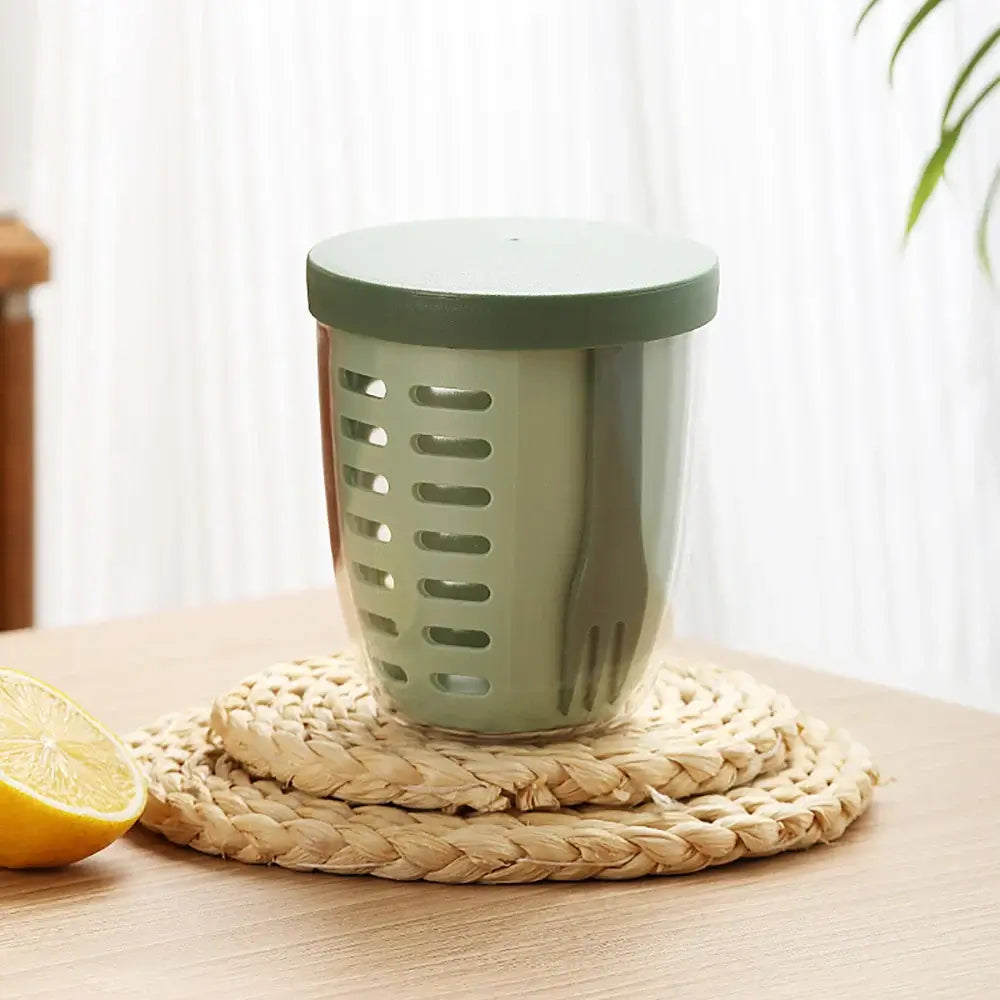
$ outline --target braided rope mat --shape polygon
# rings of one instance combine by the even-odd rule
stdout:
[[[360,731],[381,731],[388,721],[361,725],[358,718],[379,719],[345,658],[278,665],[219,699],[212,712],[175,713],[134,734],[129,741],[147,776],[150,796],[141,824],[176,843],[251,864],[276,864],[289,869],[443,882],[521,883],[544,880],[621,879],[692,872],[744,858],[766,856],[835,841],[867,809],[879,776],[864,747],[821,722],[793,713],[794,735],[779,726],[781,753],[758,765],[757,776],[720,792],[700,792],[680,801],[646,785],[644,801],[616,807],[594,804],[564,805],[559,794],[578,801],[589,785],[578,780],[570,749],[587,746],[580,759],[598,763],[608,760],[627,780],[615,779],[630,803],[640,792],[642,769],[630,770],[622,756],[602,756],[600,740],[614,737],[614,731],[588,741],[558,744],[558,765],[541,767],[543,746],[531,747],[529,772],[541,781],[515,787],[507,783],[507,753],[516,764],[524,746],[466,744],[460,757],[457,741],[439,740],[429,758],[434,770],[441,760],[453,762],[476,781],[472,787],[512,801],[528,786],[549,790],[557,805],[550,809],[462,812],[347,802],[291,787],[276,771],[308,783],[322,732],[320,713],[305,706],[321,704],[332,745],[355,748],[351,758],[377,775],[369,787],[358,773],[330,790],[401,800],[419,795],[429,767],[404,740],[405,755],[377,749],[370,758],[360,749],[372,746]],[[674,667],[671,674],[689,693],[708,683],[759,690],[749,677],[716,668]],[[257,750],[277,755],[257,757],[251,774],[228,750],[215,724],[228,725],[228,742],[234,744],[255,729],[253,701],[239,702],[244,690],[262,704]],[[655,744],[632,750],[633,762],[679,760]],[[290,720],[291,750],[310,749],[293,764],[284,757],[283,725]],[[427,793],[458,809],[454,783]],[[502,763],[494,775],[471,758],[495,752]],[[397,781],[397,756],[424,777]],[[732,720],[740,715],[729,695],[711,700],[729,705],[719,716]],[[728,782],[739,768],[721,764],[706,786],[725,772]],[[331,735],[353,727],[360,730],[348,744]],[[641,713],[622,731],[641,732]],[[336,768],[317,771],[319,778],[343,776]],[[697,693],[678,702],[690,706],[707,695]],[[685,735],[712,731],[690,723]],[[663,724],[668,732],[682,733],[671,726],[664,707]],[[652,704],[665,705],[669,695],[659,694]],[[598,798],[611,794],[598,782]]]
[[[376,705],[360,675],[355,659],[345,655],[276,665],[249,678],[214,703],[210,722],[224,749],[255,777],[270,777],[312,795],[337,798],[357,804],[390,803],[420,809],[495,811],[545,809],[584,803],[617,806],[648,802],[651,789],[673,798],[725,791],[781,769],[797,732],[798,714],[789,699],[742,673],[722,670],[711,663],[664,666],[636,715],[596,735],[543,743],[473,743],[401,724]]]

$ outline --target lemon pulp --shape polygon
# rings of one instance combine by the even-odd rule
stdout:
[[[128,829],[141,812],[145,801],[145,785],[137,764],[122,742],[62,693],[27,674],[0,668],[0,817],[0,865],[11,867],[66,864],[101,850]]]

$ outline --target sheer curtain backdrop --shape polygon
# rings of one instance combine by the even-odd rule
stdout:
[[[701,430],[678,619],[685,633],[974,703],[1000,707],[1000,304],[975,268],[971,237],[978,204],[1000,150],[1000,115],[983,112],[904,257],[900,253],[902,215],[951,78],[996,14],[994,0],[954,0],[933,15],[901,62],[893,91],[886,84],[886,60],[910,3],[884,0],[860,40],[850,36],[858,2],[697,0],[342,0],[331,2],[244,0],[0,0],[0,194],[54,245],[54,282],[36,298],[39,326],[39,605],[43,625],[86,621],[332,583],[322,500],[312,324],[304,303],[304,252],[318,239],[348,227],[422,216],[507,213],[605,216],[683,232],[714,245],[723,265],[722,311],[707,337]]]

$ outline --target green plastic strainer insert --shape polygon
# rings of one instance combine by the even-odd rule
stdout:
[[[524,219],[460,219],[415,222],[349,232],[313,247],[307,262],[309,306],[318,324],[321,413],[331,543],[342,608],[365,656],[377,695],[407,721],[471,734],[519,734],[565,730],[600,723],[624,710],[638,690],[672,595],[690,436],[692,332],[715,316],[719,270],[714,253],[699,244],[615,223]]]

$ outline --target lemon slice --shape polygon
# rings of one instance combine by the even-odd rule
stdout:
[[[81,860],[108,846],[132,826],[144,808],[147,790],[141,771],[125,744],[62,693],[27,674],[0,667],[0,866],[10,868],[62,866]]]

